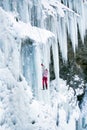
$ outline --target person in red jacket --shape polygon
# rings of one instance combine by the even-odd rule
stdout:
[[[44,68],[46,67],[42,64],[41,63],[42,69],[42,79],[43,91],[45,88],[45,86],[47,90],[48,88],[48,82],[47,84],[48,80],[48,70]]]

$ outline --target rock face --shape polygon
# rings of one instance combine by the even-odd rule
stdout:
[[[60,56],[60,77],[67,81],[67,84],[75,90],[75,89],[79,87],[79,88],[83,87],[84,91],[84,93],[80,95],[77,96],[77,100],[81,102],[79,102],[79,106],[80,106],[83,100],[85,92],[85,88],[87,81],[87,32],[86,35],[84,39],[84,43],[83,45],[80,37],[79,35],[78,40],[78,47],[76,51],[76,54],[73,53],[73,51],[70,39],[68,39],[68,62],[66,64],[62,62],[61,53]],[[77,74],[78,78],[76,80],[76,76]]]
[[[87,32],[84,40],[84,45],[82,44],[80,38],[79,41],[79,45],[78,50],[76,55],[76,59],[77,65],[78,63],[83,71],[84,75],[85,82],[86,81],[87,82]]]

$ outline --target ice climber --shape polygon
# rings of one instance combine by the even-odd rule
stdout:
[[[48,80],[48,70],[44,68],[46,67],[42,64],[41,63],[42,69],[42,79],[43,91],[45,88],[45,86],[47,90],[48,88],[48,82],[47,84]]]

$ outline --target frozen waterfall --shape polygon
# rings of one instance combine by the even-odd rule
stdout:
[[[63,62],[66,63],[68,60],[68,45],[67,38],[69,37],[71,41],[73,50],[75,55],[76,50],[78,47],[78,33],[79,31],[80,35],[83,45],[84,43],[84,39],[87,28],[87,5],[86,0],[36,0],[0,0],[0,68],[2,69],[7,68],[5,72],[10,72],[11,74],[18,83],[22,82],[23,79],[25,79],[30,87],[32,91],[34,98],[44,103],[44,104],[48,104],[49,106],[54,105],[54,111],[56,111],[57,115],[57,125],[59,122],[59,128],[60,130],[64,128],[66,125],[66,129],[71,127],[71,123],[73,126],[73,130],[77,129],[76,128],[76,117],[78,113],[78,104],[76,101],[76,97],[74,97],[73,91],[71,88],[70,92],[67,88],[65,88],[61,85],[59,77],[60,77],[59,72],[59,50],[61,53]],[[58,100],[55,104],[51,104],[50,93],[50,68],[51,58],[51,54],[52,52],[53,60],[53,64],[55,76],[56,84],[55,88],[56,92],[59,92],[59,95],[56,96]],[[41,63],[43,63],[48,70],[48,90],[42,90],[42,74]],[[70,101],[74,102],[74,110],[75,108],[77,113],[74,113],[73,108],[69,103]],[[62,111],[64,115],[64,119],[61,115]],[[62,126],[62,119],[65,122]],[[68,96],[65,100],[64,97],[66,95]],[[68,122],[70,126],[68,127]],[[59,102],[59,106],[58,108],[58,104]],[[67,95],[68,92],[69,95]]]
[[[20,46],[19,50],[21,50],[22,54],[21,62],[22,62],[21,70],[18,72],[22,72],[28,82],[35,92],[35,93],[39,93],[39,89],[41,89],[42,83],[40,76],[41,78],[41,69],[40,64],[43,62],[48,69],[49,71],[50,59],[50,48],[52,47],[53,58],[54,64],[54,70],[57,82],[57,87],[56,85],[57,91],[60,87],[59,82],[59,54],[58,50],[60,49],[62,55],[63,61],[63,62],[67,62],[67,50],[68,52],[67,43],[67,37],[69,36],[71,40],[74,53],[75,53],[75,51],[78,46],[78,30],[79,30],[82,41],[84,44],[84,39],[86,27],[86,18],[85,20],[86,12],[86,5],[83,1],[67,0],[62,0],[64,1],[58,0],[46,0],[38,1],[32,0],[34,1],[28,0],[22,0],[16,1],[18,0],[12,1],[8,0],[5,2],[1,0],[0,5],[4,10],[13,12],[15,19],[16,17],[17,23],[20,20],[24,22],[33,25],[31,26],[29,25],[29,31],[30,29],[31,28],[31,33],[27,30],[23,31],[23,29],[21,30],[25,33],[21,35],[26,35],[26,33],[28,33],[27,37],[27,44],[26,42],[20,45],[18,46]],[[52,35],[47,34],[48,36],[47,38],[45,35],[45,31],[42,33],[39,29],[37,30],[32,27],[36,26],[40,28],[45,29],[53,33]],[[7,42],[5,45],[5,51],[8,53],[8,52]],[[28,42],[31,40],[33,45],[29,45],[32,43]],[[7,54],[6,55],[8,59],[8,54]],[[55,37],[53,38],[48,38],[50,37]],[[34,60],[34,59],[38,59],[39,60]],[[19,56],[20,58],[20,54],[18,54]],[[20,62],[19,65],[17,64],[19,66],[20,66]],[[49,75],[50,77],[50,72]],[[32,82],[35,81],[34,83]],[[36,85],[37,87],[34,86]],[[37,95],[39,94],[34,94]]]

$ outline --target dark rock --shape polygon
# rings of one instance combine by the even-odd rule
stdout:
[[[50,80],[54,80],[55,79],[54,66],[53,59],[52,48],[50,50],[50,60],[51,58],[50,67]]]
[[[34,121],[33,119],[32,124],[35,124],[35,120]]]

